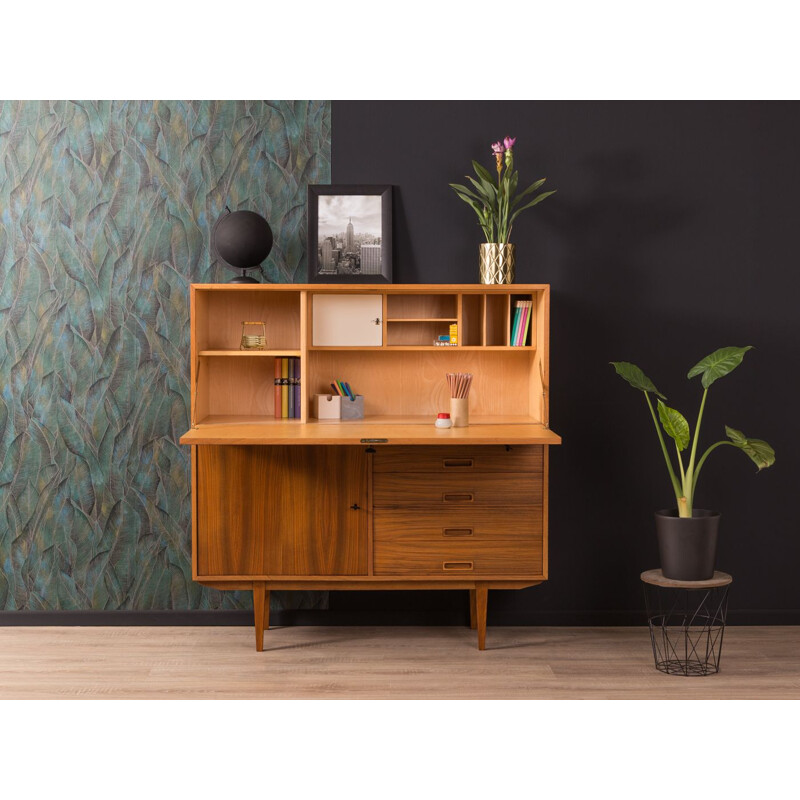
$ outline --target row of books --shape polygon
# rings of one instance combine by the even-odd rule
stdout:
[[[532,307],[532,300],[521,300],[516,301],[511,333],[511,346],[525,346],[531,321]]]
[[[274,396],[275,418],[299,419],[301,415],[300,357],[275,357],[275,363]]]

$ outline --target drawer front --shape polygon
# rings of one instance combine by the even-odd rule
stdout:
[[[497,575],[526,577],[542,575],[543,565],[541,537],[538,542],[525,547],[514,541],[483,542],[473,541],[423,542],[415,543],[376,541],[374,547],[374,574],[378,575],[475,576]]]
[[[485,445],[479,446],[380,447],[373,457],[373,469],[375,473],[391,473],[395,472],[408,473],[455,473],[462,474],[477,473],[543,471],[543,446],[519,446]]]
[[[538,505],[542,503],[543,489],[543,477],[542,473],[474,474],[380,473],[373,476],[373,503],[375,507],[414,507],[423,506],[447,508],[487,506],[504,507],[511,505]]]
[[[376,509],[373,516],[374,542],[399,543],[424,543],[471,542],[488,543],[501,541],[517,543],[521,546],[542,544],[542,506],[510,507],[499,514],[495,508],[478,507],[471,509],[459,508],[434,510],[420,509]]]

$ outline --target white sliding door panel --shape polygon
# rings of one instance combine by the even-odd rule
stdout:
[[[382,346],[382,295],[314,294],[312,300],[312,346]]]

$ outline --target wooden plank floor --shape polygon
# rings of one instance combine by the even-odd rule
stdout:
[[[555,699],[559,698],[770,699],[800,698],[800,627],[729,627],[725,633],[721,673],[707,677],[689,678],[663,675],[654,669],[647,628],[489,628],[486,652],[477,652],[474,632],[465,628],[431,627],[288,627],[266,631],[264,653],[255,652],[253,630],[245,627],[0,627],[0,698],[264,698]]]

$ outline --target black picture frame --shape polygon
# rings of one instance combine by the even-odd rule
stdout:
[[[308,283],[318,283],[356,284],[365,283],[392,283],[392,185],[308,185],[307,220],[308,224],[307,241]],[[379,273],[362,273],[361,248],[357,257],[340,261],[334,272],[330,259],[327,265],[321,263],[319,227],[320,219],[319,209],[320,199],[331,196],[354,197],[375,196],[380,197],[381,221]],[[342,258],[342,254],[334,257]]]

